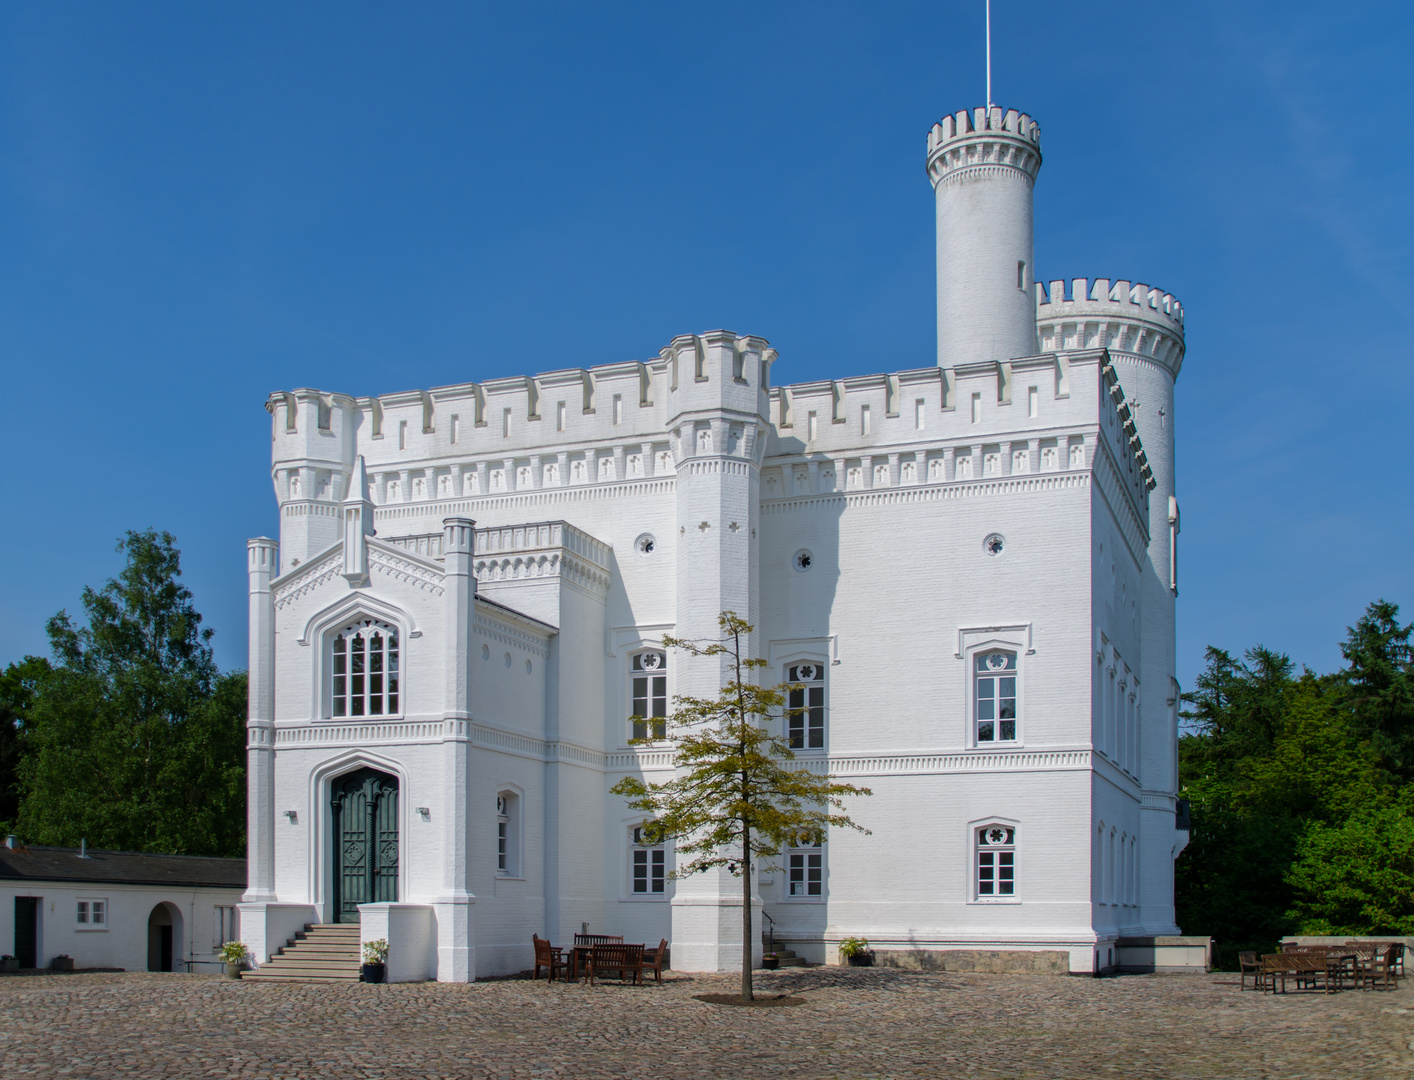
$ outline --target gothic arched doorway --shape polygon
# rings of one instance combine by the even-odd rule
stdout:
[[[359,920],[358,904],[396,901],[399,851],[398,820],[398,781],[396,777],[367,767],[334,779],[331,786],[332,826],[334,857],[332,921],[356,924]]]

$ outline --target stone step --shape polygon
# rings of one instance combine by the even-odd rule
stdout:
[[[243,973],[242,978],[264,981],[344,983],[358,983],[358,975],[298,974],[281,973],[276,974],[259,971],[249,971]]]
[[[782,958],[779,962],[778,966],[782,968],[793,967],[806,967],[811,965],[803,958],[793,956],[788,958]]]
[[[298,953],[288,953],[272,957],[267,963],[279,966],[304,965],[341,968],[358,967],[359,963],[357,958],[330,956],[308,956]]]
[[[357,956],[361,951],[358,943],[297,942],[293,945],[287,945],[280,950],[281,954],[296,951],[302,954],[319,955]]]

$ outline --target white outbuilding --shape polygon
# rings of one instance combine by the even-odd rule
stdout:
[[[220,944],[239,938],[238,905],[246,884],[245,859],[171,855],[25,845],[12,836],[0,850],[0,944],[8,968],[27,969],[58,967],[120,969],[130,971],[215,971]]]

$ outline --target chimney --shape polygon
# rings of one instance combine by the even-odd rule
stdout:
[[[5,841],[5,845],[7,849],[14,849],[19,846],[20,841],[18,835],[11,833],[6,836]]]
[[[88,857],[86,851],[86,837],[81,840],[80,854],[77,856],[82,859],[87,859]]]

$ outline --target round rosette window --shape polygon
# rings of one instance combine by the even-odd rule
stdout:
[[[806,572],[810,570],[813,565],[814,559],[813,555],[808,549],[801,549],[795,553],[792,559],[792,566],[799,572]]]
[[[996,533],[988,535],[984,541],[984,550],[987,555],[994,557],[999,556],[1003,553],[1005,546],[1005,541],[1003,536]]]
[[[640,557],[649,557],[655,552],[657,543],[655,537],[650,533],[643,533],[636,538],[634,545],[635,550]]]

